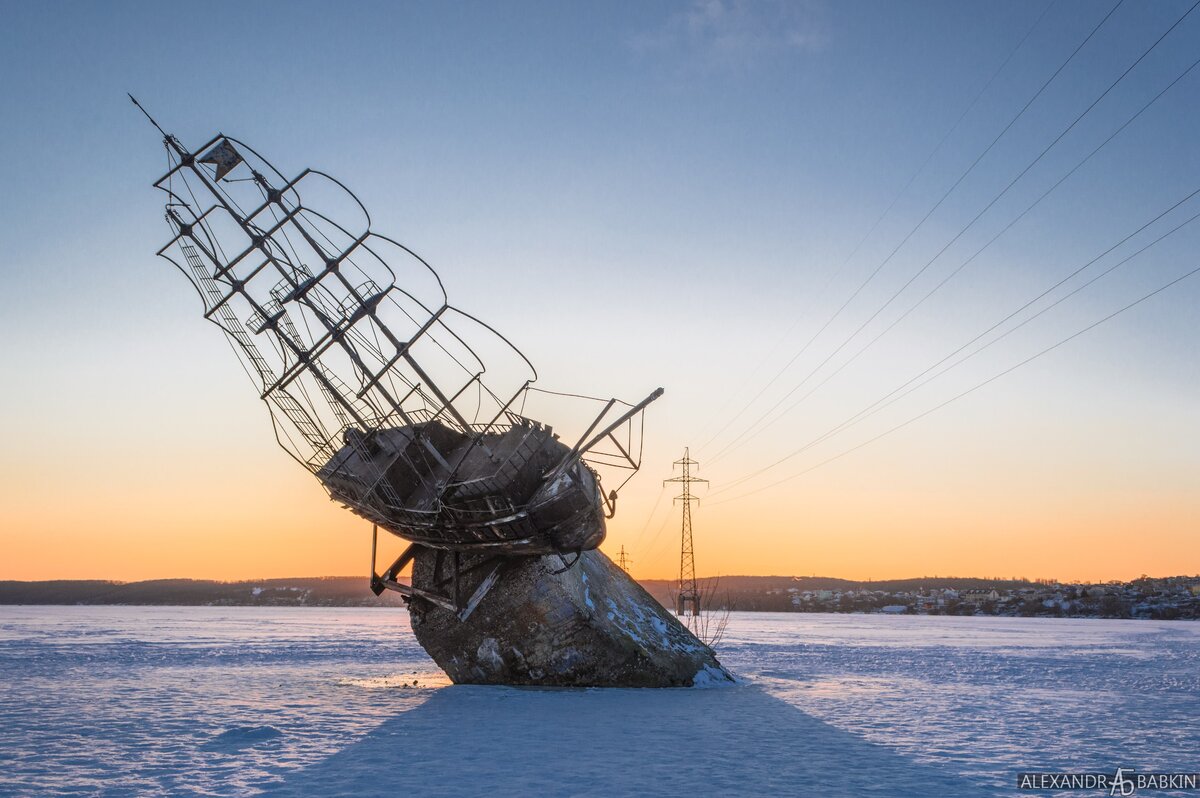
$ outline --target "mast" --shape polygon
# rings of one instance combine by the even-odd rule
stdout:
[[[204,318],[222,329],[270,409],[279,445],[320,479],[333,498],[391,532],[435,529],[455,545],[546,546],[552,532],[520,526],[529,513],[574,492],[590,502],[599,490],[599,467],[622,469],[631,477],[640,468],[642,434],[637,422],[661,388],[637,404],[601,399],[603,407],[571,450],[564,443],[536,462],[523,440],[536,427],[538,440],[557,441],[547,427],[524,416],[525,401],[538,374],[526,356],[494,328],[450,304],[437,271],[407,247],[372,230],[370,216],[357,196],[338,180],[315,169],[305,169],[290,180],[250,146],[220,132],[192,151],[165,130],[131,94],[129,98],[162,137],[169,161],[167,172],[153,184],[167,195],[165,212],[173,238],[157,253],[172,262],[192,283],[203,301]],[[532,463],[511,496],[497,476],[509,479],[528,462]],[[331,199],[341,223],[311,204],[313,195]],[[612,515],[621,483],[600,496]],[[469,526],[473,540],[448,539]],[[507,434],[519,425],[522,443]],[[478,351],[487,351],[491,371]],[[450,322],[469,328],[467,336]]]

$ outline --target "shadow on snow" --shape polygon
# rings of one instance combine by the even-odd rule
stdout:
[[[933,766],[916,763],[892,751],[818,720],[751,684],[721,689],[565,690],[459,686],[442,688],[417,707],[391,718],[351,745],[320,762],[291,774],[283,785],[268,792],[271,796],[382,795],[400,791],[423,796],[482,795],[684,795],[692,793],[723,795],[920,796],[980,796],[996,794],[984,787]]]

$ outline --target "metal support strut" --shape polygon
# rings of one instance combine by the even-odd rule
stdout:
[[[463,568],[459,551],[451,553],[451,573],[444,579],[441,574],[442,552],[438,550],[434,570],[434,585],[438,588],[447,587],[446,592],[419,588],[399,581],[398,574],[414,560],[422,547],[417,544],[410,544],[382,574],[376,572],[378,525],[372,525],[372,540],[370,589],[377,596],[382,594],[384,590],[392,590],[401,594],[408,603],[415,597],[423,599],[454,613],[460,621],[465,621],[495,585],[509,565],[511,558],[495,556]],[[466,575],[481,570],[488,571],[465,603],[462,597],[463,579]]]

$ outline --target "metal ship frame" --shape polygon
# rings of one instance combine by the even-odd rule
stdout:
[[[159,252],[190,280],[203,302],[203,316],[221,328],[269,409],[278,443],[317,478],[335,500],[373,524],[371,589],[418,596],[467,617],[514,557],[558,554],[568,566],[572,555],[598,547],[616,507],[617,492],[640,467],[644,409],[662,394],[661,388],[636,403],[551,392],[535,387],[536,369],[516,347],[483,321],[449,304],[442,282],[432,267],[404,245],[373,230],[366,208],[346,186],[323,172],[307,168],[290,180],[247,144],[220,133],[194,150],[167,133],[130,97],[162,135],[169,168],[154,185],[166,194],[165,215],[173,237]],[[399,582],[399,573],[423,547],[436,552],[434,590]],[[411,543],[381,575],[375,568],[378,528]],[[577,428],[565,442],[526,405],[558,406]],[[621,483],[607,493],[601,489],[602,473],[612,473]],[[475,588],[467,597],[460,584],[469,571]]]

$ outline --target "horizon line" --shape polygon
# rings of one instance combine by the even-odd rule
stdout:
[[[975,580],[989,582],[1009,582],[1071,584],[1102,584],[1134,582],[1143,579],[1168,579],[1189,578],[1200,579],[1200,574],[1175,573],[1159,576],[1144,574],[1131,579],[1073,580],[1061,580],[1051,577],[944,575],[923,575],[919,576],[858,579],[823,575],[772,574],[727,574],[697,577],[698,581],[747,578],[759,579],[804,580],[834,580],[851,583],[897,582],[942,579]],[[306,575],[302,576],[283,576],[224,579],[208,577],[174,576],[124,580],[100,577],[37,579],[0,578],[0,583],[24,583],[29,584],[63,582],[100,582],[123,585],[151,582],[186,581],[230,584],[277,581],[330,580],[360,580],[369,585],[369,578],[358,575]],[[641,577],[630,574],[631,578],[638,582],[679,582],[678,577]]]

